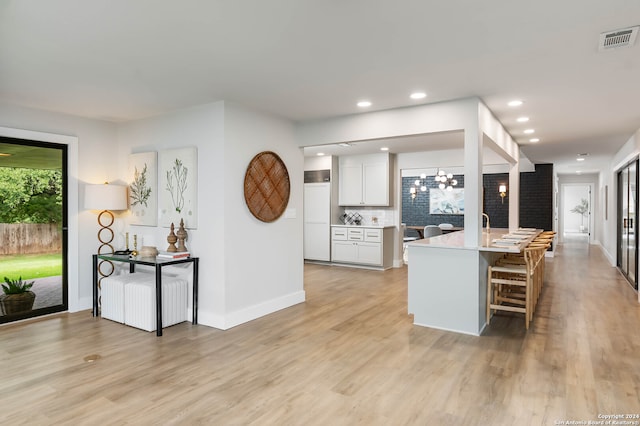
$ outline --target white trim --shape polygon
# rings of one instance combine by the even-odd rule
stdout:
[[[600,248],[603,254],[607,259],[612,267],[616,267],[617,268],[616,262],[616,258],[609,253],[602,244],[598,241],[595,241],[597,242],[593,244]]]
[[[486,323],[482,326],[479,332],[480,333],[475,333],[463,330],[453,329],[442,327],[430,325],[423,324],[414,322],[413,325],[414,325],[422,327],[451,332],[477,337],[481,336],[485,329],[487,325]]]
[[[68,245],[67,249],[68,265],[68,312],[75,312],[86,308],[86,306],[91,306],[91,301],[87,304],[85,299],[80,300],[79,279],[79,265],[77,261],[79,254],[78,195],[78,137],[72,136],[41,132],[4,127],[0,127],[0,136],[21,139],[62,144],[68,145],[67,154],[67,185]]]
[[[596,212],[593,207],[597,205],[596,200],[596,195],[593,182],[567,182],[563,183],[561,182],[559,186],[560,198],[559,196],[558,217],[558,242],[563,244],[564,240],[565,224],[564,225],[565,194],[565,189],[568,187],[589,187],[589,205],[588,228],[589,235],[588,238],[588,243],[592,245],[595,241],[595,236],[596,232],[595,227],[595,218]]]
[[[200,311],[198,320],[199,324],[225,330],[262,317],[297,304],[305,302],[305,291],[299,291],[287,295],[251,306],[231,313],[223,317],[222,316]]]

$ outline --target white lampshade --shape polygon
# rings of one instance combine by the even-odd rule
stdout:
[[[499,192],[502,193],[506,192],[506,185],[499,185]]]
[[[85,191],[84,208],[90,210],[125,210],[128,208],[127,191],[127,187],[122,185],[115,185],[106,183],[104,184],[89,184],[85,185]]]

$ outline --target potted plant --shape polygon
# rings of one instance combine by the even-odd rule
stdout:
[[[587,199],[582,198],[581,203],[577,205],[572,209],[570,211],[574,213],[579,214],[581,215],[581,219],[580,232],[585,232],[584,219],[589,210],[589,204]]]
[[[30,290],[34,283],[34,281],[30,282],[23,281],[21,275],[16,281],[7,277],[4,278],[6,284],[2,284],[3,295],[0,295],[0,309],[4,315],[10,315],[32,310],[35,299],[35,293]]]

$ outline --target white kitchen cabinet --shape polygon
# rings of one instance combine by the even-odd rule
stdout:
[[[390,157],[388,153],[346,156],[339,157],[339,206],[389,206],[390,202]]]
[[[393,248],[393,227],[383,227],[371,228],[359,226],[348,227],[346,226],[332,226],[332,262],[375,267],[386,269],[392,266]]]
[[[342,206],[359,206],[363,204],[363,194],[362,190],[363,186],[363,180],[362,165],[354,165],[348,164],[339,166],[339,205]]]

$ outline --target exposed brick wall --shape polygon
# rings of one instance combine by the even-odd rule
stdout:
[[[429,191],[433,188],[438,188],[438,184],[434,181],[434,176],[429,176],[424,180],[428,190],[425,192],[418,191],[416,198],[412,201],[409,192],[414,182],[419,176],[413,177],[402,177],[402,222],[410,226],[414,225],[418,226],[435,225],[442,223],[450,223],[454,226],[460,227],[464,227],[464,215],[431,215],[429,212]],[[464,188],[464,175],[454,175],[454,179],[458,181],[456,188]]]
[[[553,164],[536,164],[534,172],[524,172],[520,174],[520,226],[551,230],[553,225]],[[423,226],[431,224],[450,223],[456,226],[464,227],[464,215],[429,215],[429,188],[438,188],[433,176],[428,176],[426,180],[427,192],[419,192],[415,200],[411,200],[409,189],[419,176],[402,178],[402,221],[408,225],[416,225]],[[504,173],[483,175],[483,197],[484,211],[489,215],[491,228],[508,228],[509,206],[509,173]],[[507,185],[507,194],[504,199],[504,203],[498,192],[500,183]],[[464,175],[454,175],[458,182],[458,188],[464,188]]]
[[[483,175],[483,196],[484,212],[490,217],[490,226],[493,228],[508,228],[509,208],[509,173],[500,173],[498,174],[487,174]],[[507,194],[503,201],[498,192],[500,183],[507,186]]]
[[[520,173],[520,192],[519,219],[521,227],[528,227],[549,230],[553,230],[553,164],[535,164],[535,172],[526,172]]]

